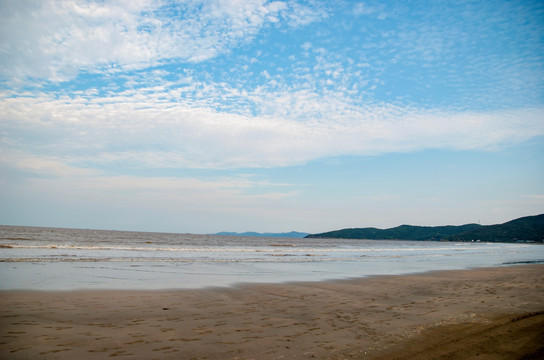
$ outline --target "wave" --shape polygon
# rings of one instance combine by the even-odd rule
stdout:
[[[410,252],[421,251],[425,252],[436,251],[443,251],[482,250],[489,248],[486,246],[460,246],[457,243],[454,248],[446,247],[389,247],[375,248],[369,247],[347,248],[341,247],[331,248],[318,247],[318,248],[286,246],[271,245],[267,247],[254,247],[250,248],[228,247],[160,247],[138,246],[87,245],[68,245],[54,244],[34,245],[12,244],[0,244],[0,248],[5,249],[49,249],[72,250],[100,250],[123,251],[148,251],[152,252],[156,251],[175,252],[208,252],[212,253],[216,252],[235,253],[272,252],[338,252],[382,252],[386,251],[405,252]],[[523,247],[528,245],[518,245],[515,247]]]
[[[365,258],[369,260],[386,258],[393,259],[417,257],[418,258],[445,257],[452,256],[448,254],[414,255],[403,256],[393,255],[374,257],[368,257],[364,255],[353,257],[323,257],[313,254],[307,254],[300,256],[295,256],[288,254],[279,254],[266,257],[248,258],[211,258],[207,257],[197,258],[173,258],[151,257],[79,257],[64,255],[49,257],[26,257],[0,258],[0,263],[40,263],[71,262],[78,263],[97,262],[148,263],[266,263],[271,262],[275,263],[282,262],[287,262],[291,263],[300,262],[353,262],[365,260]]]

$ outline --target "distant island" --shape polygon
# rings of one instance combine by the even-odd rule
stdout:
[[[234,232],[220,232],[213,235],[236,236],[260,237],[266,237],[289,238],[303,238],[309,235],[309,233],[290,231],[292,232],[276,233],[269,233],[247,232],[240,233]]]
[[[544,243],[544,214],[540,215],[530,216],[520,218],[501,224],[484,226],[477,224],[469,224],[458,226],[422,226],[402,225],[397,227],[386,229],[381,229],[369,227],[365,228],[352,228],[339,230],[316,234],[307,235],[306,238],[333,238],[356,239],[383,240],[404,240],[427,241],[455,241],[510,242],[523,242]]]

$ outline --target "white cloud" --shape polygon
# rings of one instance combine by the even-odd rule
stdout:
[[[0,156],[0,164],[13,168],[31,173],[37,176],[53,177],[56,178],[69,176],[74,178],[94,176],[100,174],[100,171],[92,169],[86,169],[68,164],[67,160],[45,155],[26,153],[22,151],[3,149],[3,150]]]
[[[121,162],[144,168],[240,168],[286,166],[300,164],[323,157],[343,155],[375,155],[393,152],[414,151],[431,148],[462,150],[472,149],[489,150],[544,134],[544,108],[534,108],[489,112],[459,112],[420,109],[387,105],[359,105],[334,94],[320,95],[307,90],[284,93],[267,92],[257,95],[249,94],[245,101],[254,103],[259,115],[239,114],[235,112],[221,112],[203,104],[199,106],[172,100],[170,90],[160,88],[155,90],[127,91],[118,95],[105,98],[97,97],[56,98],[45,94],[13,98],[6,96],[0,99],[2,134],[2,147],[6,150],[16,148],[27,153],[54,156],[74,166],[78,163],[97,166]],[[212,98],[220,98],[223,87],[208,90],[217,92]]]
[[[299,27],[307,25],[313,22],[321,20],[328,17],[327,9],[318,2],[314,0],[310,0],[308,5],[303,4],[293,1],[287,3],[289,10],[282,15],[287,18],[290,26],[295,27]]]
[[[207,73],[185,73],[176,80],[164,81],[165,70],[156,70],[128,80],[121,88],[105,96],[95,89],[69,93],[5,93],[0,96],[1,145],[3,149],[17,149],[26,153],[53,156],[68,164],[84,163],[95,166],[123,161],[141,167],[233,168],[287,166],[336,155],[368,155],[433,148],[452,149],[490,149],[544,134],[543,107],[518,106],[515,110],[479,111],[460,111],[403,106],[374,102],[363,91],[380,78],[367,76],[346,54],[321,47],[319,43],[306,41],[299,46],[315,55],[303,63],[294,62],[287,75],[263,66],[257,74],[268,81],[255,85],[239,84],[230,77],[214,84]],[[296,27],[326,17],[326,9],[313,3],[253,1],[188,1],[166,5],[162,1],[109,1],[100,2],[76,2],[30,1],[1,3],[1,56],[3,77],[20,78],[33,77],[60,80],[74,76],[80,71],[117,71],[116,66],[126,69],[147,67],[167,60],[198,61],[212,57],[254,37],[264,27],[281,19]],[[453,49],[448,39],[440,36],[448,27],[443,25],[438,29],[421,25],[415,35],[406,32],[407,46],[419,54],[428,53],[430,59],[443,56]],[[375,11],[362,3],[354,7],[359,15]]]
[[[363,3],[358,3],[353,6],[353,13],[355,16],[368,15],[372,14],[376,12],[376,9],[362,2]]]
[[[0,158],[0,165],[3,169],[3,178],[13,169],[25,171],[27,175],[18,181],[5,183],[0,195],[9,198],[10,189],[20,194],[26,191],[37,191],[48,197],[63,199],[90,204],[108,204],[121,203],[129,207],[134,203],[147,203],[162,211],[170,209],[181,209],[206,207],[210,206],[227,208],[236,204],[241,207],[267,204],[272,205],[278,201],[290,198],[297,194],[288,183],[274,183],[256,177],[243,175],[219,177],[215,176],[211,179],[196,177],[109,175],[105,171],[81,168],[78,163],[72,164],[66,159],[54,156],[37,155],[15,152],[3,152]]]
[[[62,81],[75,77],[80,71],[97,72],[147,68],[173,59],[192,62],[198,62],[212,58],[243,42],[249,41],[268,23],[277,23],[280,16],[287,17],[294,27],[318,20],[323,13],[308,6],[293,3],[258,1],[187,1],[178,3],[157,1],[128,1],[116,0],[83,2],[45,1],[24,0],[15,2],[0,2],[0,49],[1,77],[13,84],[25,82],[28,78]]]

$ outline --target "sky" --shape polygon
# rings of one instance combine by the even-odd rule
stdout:
[[[524,216],[544,213],[544,2],[515,0],[401,1],[129,0],[63,1],[41,0],[0,0],[0,224],[191,233],[234,231],[284,232],[293,230],[314,233],[353,227],[391,227],[400,225],[495,224]]]

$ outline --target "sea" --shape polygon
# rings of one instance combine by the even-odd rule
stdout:
[[[0,290],[55,290],[122,289],[146,290],[161,289],[196,289],[210,287],[230,287],[245,283],[278,283],[358,278],[372,276],[409,274],[440,270],[466,269],[484,267],[514,266],[518,264],[544,263],[544,245],[519,243],[447,242],[376,240],[282,238],[205,235],[33,227],[0,226]]]

